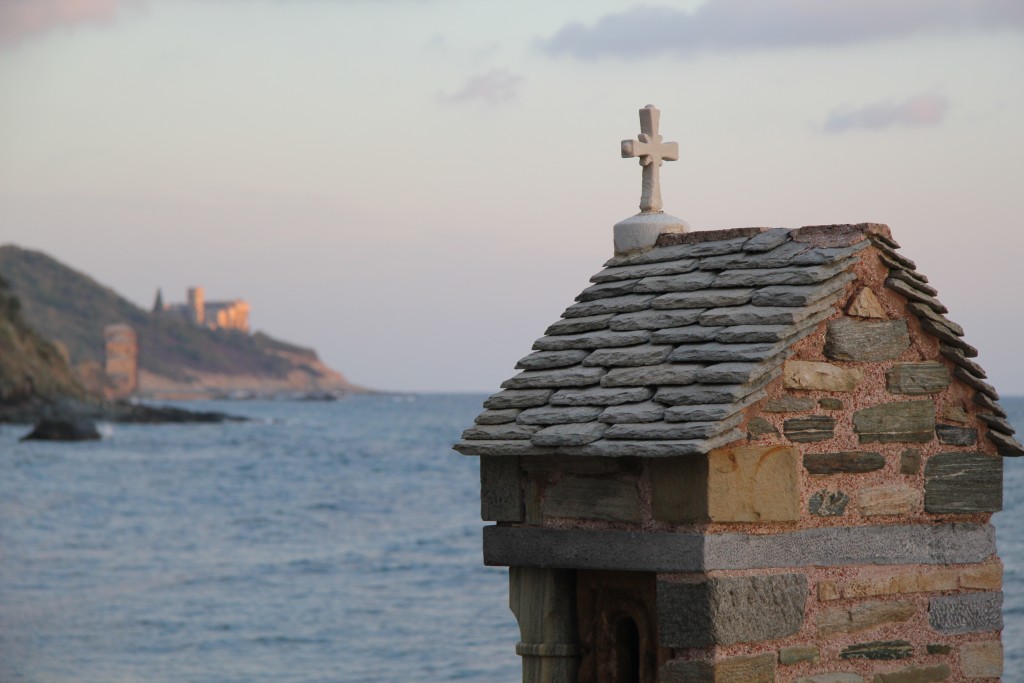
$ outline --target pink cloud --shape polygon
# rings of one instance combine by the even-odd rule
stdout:
[[[86,24],[102,24],[112,22],[125,7],[141,5],[144,0],[0,0],[0,46],[19,43],[27,38],[45,33],[57,27],[71,27]]]
[[[443,102],[451,104],[460,104],[476,102],[482,102],[488,104],[502,104],[517,98],[519,88],[523,81],[523,77],[503,69],[493,69],[470,77],[459,90],[451,94],[441,95],[439,99]]]
[[[824,125],[824,132],[836,134],[858,129],[877,130],[896,126],[917,127],[937,125],[943,121],[948,110],[949,103],[946,97],[938,95],[918,95],[902,102],[895,103],[889,102],[872,103],[859,108],[845,108],[834,110],[829,115]]]

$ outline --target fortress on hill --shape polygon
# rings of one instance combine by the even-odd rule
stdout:
[[[242,299],[223,301],[206,301],[203,287],[196,287],[187,289],[187,299],[185,303],[164,304],[161,290],[158,289],[152,312],[177,315],[198,326],[204,326],[215,330],[219,329],[236,330],[248,333],[250,304]]]

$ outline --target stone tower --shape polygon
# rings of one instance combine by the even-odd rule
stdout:
[[[481,508],[484,521],[484,563],[510,567],[510,605],[520,625],[524,682],[876,683],[999,680],[1002,670],[1001,565],[989,519],[1002,503],[1002,456],[1024,455],[971,345],[884,224],[685,232],[674,218],[669,229],[652,237],[649,219],[632,220],[640,230],[615,229],[617,253],[519,362],[520,373],[504,382],[455,449],[481,458]]]
[[[187,290],[187,294],[188,312],[190,321],[197,325],[205,325],[205,304],[204,289],[201,287],[192,287]]]

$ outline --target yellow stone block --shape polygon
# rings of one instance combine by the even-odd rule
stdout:
[[[841,586],[840,590],[843,598],[857,598],[907,593],[930,592],[953,590],[957,589],[957,571],[941,569],[916,573],[902,573],[888,576],[868,577],[853,579]]]
[[[1002,586],[1002,581],[1003,567],[1001,562],[996,562],[962,570],[960,574],[960,585],[964,588],[968,588],[990,590],[1001,590]]]
[[[819,601],[826,601],[837,600],[842,597],[838,584],[834,581],[819,581],[817,585],[817,593]]]
[[[796,448],[784,446],[766,446],[714,450],[708,454],[708,516],[712,521],[723,522],[797,521],[800,517],[800,498],[799,477],[800,455]]]
[[[985,641],[964,644],[959,649],[961,669],[967,678],[997,678],[1003,675],[1003,651],[1002,644],[998,641]]]
[[[860,514],[864,516],[903,515],[918,511],[921,507],[922,496],[919,490],[899,485],[884,485],[875,487],[863,489],[857,493],[857,503]]]

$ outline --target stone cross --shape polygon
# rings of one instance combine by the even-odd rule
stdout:
[[[652,104],[639,110],[641,130],[637,140],[622,140],[621,145],[621,154],[623,158],[639,157],[639,163],[643,167],[642,192],[640,207],[642,213],[660,213],[663,209],[660,187],[660,174],[659,170],[663,160],[678,161],[678,142],[664,142],[659,132],[660,111]]]

